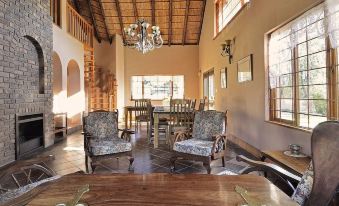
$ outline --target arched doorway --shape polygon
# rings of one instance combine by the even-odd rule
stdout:
[[[79,104],[82,104],[83,99],[81,93],[81,86],[80,71],[78,63],[74,60],[70,60],[67,67],[67,111],[69,120],[68,123],[68,127],[72,128],[80,125],[81,123],[81,118],[82,108],[79,107]]]
[[[53,74],[53,112],[55,113],[59,113],[63,111],[62,108],[63,99],[62,90],[62,66],[61,61],[59,55],[55,52],[53,52],[52,60]]]

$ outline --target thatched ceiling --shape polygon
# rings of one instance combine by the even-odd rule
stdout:
[[[90,22],[92,23],[95,29],[96,37],[99,41],[104,40],[110,41],[115,34],[121,34],[124,27],[136,22],[137,19],[144,19],[152,25],[156,25],[160,26],[161,33],[165,44],[172,45],[194,45],[199,43],[200,36],[206,1],[207,0],[69,0],[75,9]]]

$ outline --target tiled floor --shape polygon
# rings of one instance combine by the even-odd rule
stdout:
[[[129,161],[125,157],[118,159],[112,159],[104,161],[101,167],[97,167],[95,173],[101,174],[114,173],[128,173],[128,172],[141,174],[148,173],[160,173],[158,172],[166,173],[170,172],[170,165],[169,160],[172,155],[164,141],[160,141],[160,145],[158,149],[153,149],[153,145],[149,144],[146,135],[146,131],[142,130],[140,131],[142,132],[132,136],[134,163],[134,171],[128,171],[128,167]],[[85,164],[83,146],[83,137],[79,131],[77,133],[70,135],[66,139],[43,151],[43,154],[51,154],[55,155],[55,160],[47,164],[59,174],[63,175],[79,171],[86,171]],[[230,172],[238,173],[247,166],[245,163],[240,163],[235,160],[235,156],[238,154],[246,154],[246,152],[234,145],[229,144],[227,145],[226,164],[226,168],[222,167],[221,160],[212,161],[212,174],[227,174]],[[176,173],[207,173],[201,162],[186,161],[178,160],[176,166]]]

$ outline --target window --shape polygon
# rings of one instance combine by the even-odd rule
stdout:
[[[218,33],[229,23],[246,4],[250,2],[250,0],[217,0],[215,4],[216,18],[216,33]]]
[[[141,98],[156,100],[161,100],[167,98],[184,98],[184,76],[180,75],[176,76],[131,76],[131,89],[132,99],[143,99]]]
[[[203,76],[203,85],[204,89],[203,91],[204,97],[207,97],[208,103],[208,109],[213,109],[214,107],[214,74],[214,70],[210,70],[210,71],[204,73]]]
[[[53,23],[54,23],[60,27],[61,27],[61,0],[50,0],[50,15],[51,15],[53,19]]]
[[[336,51],[331,48],[331,43],[329,39],[329,35],[326,31],[326,23],[328,16],[325,11],[322,3],[291,22],[275,31],[269,35],[268,55],[269,69],[269,80],[270,120],[276,121],[307,129],[311,129],[321,122],[333,119],[338,119],[338,114],[336,113],[338,90],[337,78],[338,66],[334,67],[338,61],[338,56],[334,55]],[[337,11],[338,16],[339,8]]]

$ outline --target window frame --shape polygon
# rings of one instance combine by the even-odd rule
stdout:
[[[224,10],[225,2],[230,1],[228,0],[215,0],[214,4],[214,8],[215,28],[215,38],[238,16],[242,11],[247,4],[250,3],[251,0],[239,0],[241,4],[241,8],[233,15],[225,25],[224,24],[220,30],[219,26],[220,4],[222,5],[222,10]],[[223,16],[222,18],[222,22],[224,20]]]
[[[59,27],[62,28],[62,5],[61,0],[50,0],[50,15],[52,18],[52,23]]]
[[[131,94],[130,99],[131,101],[138,100],[138,98],[134,98],[133,95],[133,89],[132,85],[133,83],[132,78],[135,77],[142,77],[142,94],[140,99],[145,99],[144,78],[145,77],[166,77],[171,77],[170,83],[171,83],[170,93],[171,95],[167,98],[169,98],[173,97],[174,89],[173,82],[173,78],[176,77],[183,77],[183,81],[184,85],[182,89],[183,93],[183,99],[185,96],[185,76],[183,75],[132,75],[130,78],[130,90]],[[151,98],[152,101],[161,101],[165,99],[166,99],[166,97],[164,98],[158,98],[160,99],[155,98]]]
[[[214,68],[211,69],[203,73],[203,94],[204,98],[206,98],[208,102],[208,109],[213,109],[215,105],[214,106],[215,100],[215,87],[216,89],[215,75]],[[210,79],[214,80],[213,81],[213,87],[211,90],[210,85],[211,87]],[[210,91],[213,90],[213,96],[211,96]],[[207,86],[205,83],[205,79],[207,79]],[[207,95],[206,93],[207,90]],[[211,98],[212,97],[214,98]]]
[[[303,114],[300,110],[299,106],[300,102],[300,99],[298,95],[298,89],[299,83],[297,83],[298,79],[298,75],[301,71],[297,69],[298,59],[299,58],[297,54],[299,43],[295,48],[291,49],[291,53],[292,75],[292,120],[288,120],[276,117],[276,100],[278,96],[272,97],[277,90],[273,91],[270,87],[270,77],[269,73],[270,71],[269,56],[270,52],[269,48],[271,35],[277,30],[294,21],[307,12],[324,3],[323,1],[319,1],[306,9],[299,14],[273,29],[265,34],[265,64],[266,72],[265,70],[266,80],[265,89],[267,106],[265,110],[266,112],[266,122],[268,122],[308,132],[310,132],[314,129],[310,126],[310,121],[308,121],[308,127],[299,126],[300,122],[299,114]],[[335,49],[331,48],[328,34],[324,33],[323,35],[325,40],[325,50],[314,53],[306,53],[307,59],[312,55],[322,52],[326,52],[326,66],[320,68],[306,69],[307,73],[310,71],[325,68],[326,70],[326,87],[327,91],[326,96],[327,107],[326,116],[327,120],[339,120],[339,83],[338,79],[339,67],[339,48]],[[307,116],[313,116],[308,105],[308,111]],[[307,44],[314,39],[307,40],[299,44],[306,43]],[[311,99],[309,95],[307,99],[308,101]],[[319,38],[321,36],[318,36],[313,39]],[[310,86],[309,82],[307,86]]]

